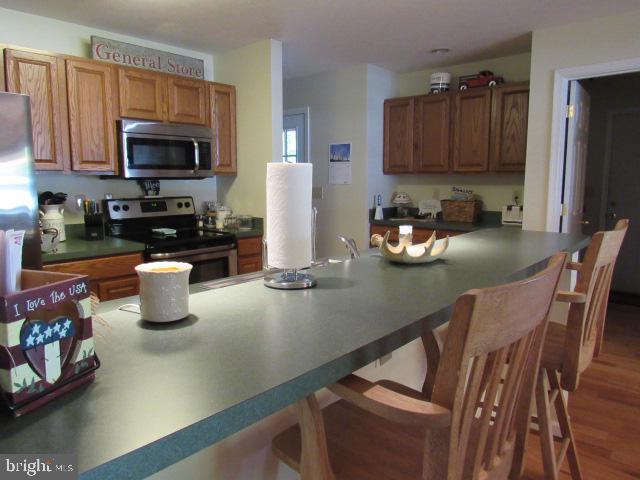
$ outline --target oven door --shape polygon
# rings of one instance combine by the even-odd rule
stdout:
[[[151,261],[163,261],[172,260],[190,263],[193,267],[189,279],[190,284],[203,282],[227,277],[237,275],[237,251],[235,247],[231,248],[227,246],[214,247],[192,250],[175,252],[159,253],[153,253],[149,256]]]
[[[211,139],[191,137],[122,132],[121,137],[120,153],[123,176],[127,178],[200,178],[213,176],[211,148]]]

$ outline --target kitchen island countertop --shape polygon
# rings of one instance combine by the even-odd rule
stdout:
[[[503,228],[482,230],[451,238],[449,250],[436,262],[424,265],[399,265],[386,262],[374,249],[363,253],[362,258],[311,269],[318,279],[318,287],[302,291],[284,291],[265,288],[261,279],[221,289],[194,293],[190,298],[190,318],[179,323],[158,326],[142,322],[136,314],[115,310],[120,304],[138,300],[134,297],[102,305],[102,317],[112,328],[98,329],[96,351],[102,362],[94,383],[79,389],[20,419],[0,418],[0,451],[7,453],[72,452],[78,454],[81,479],[111,479],[144,478],[268,416],[419,337],[421,332],[444,323],[457,296],[471,288],[483,288],[525,277],[542,268],[546,260],[558,250],[575,251],[588,245],[587,236],[534,232]]]

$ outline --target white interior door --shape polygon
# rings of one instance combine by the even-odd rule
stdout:
[[[612,289],[619,292],[640,295],[640,236],[640,184],[637,180],[640,176],[640,109],[630,109],[610,115],[609,136],[608,142],[609,148],[609,172],[607,197],[606,220],[605,224],[607,229],[613,229],[618,218],[626,218],[630,220],[629,228],[624,242],[621,249],[612,280]]]
[[[565,164],[565,172],[563,196],[562,226],[561,231],[566,233],[581,232],[583,223],[585,179],[589,125],[590,96],[582,86],[576,81],[570,81]]]
[[[308,109],[296,109],[294,110],[288,110],[284,112],[283,121],[283,161],[289,163],[301,163],[308,162]]]

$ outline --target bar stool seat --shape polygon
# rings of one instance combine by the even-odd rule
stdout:
[[[558,253],[550,261],[544,271],[521,281],[480,290],[471,290],[460,296],[454,305],[447,339],[431,397],[403,385],[387,380],[374,383],[352,374],[327,387],[342,400],[321,409],[314,394],[310,395],[295,405],[299,423],[276,436],[271,444],[274,454],[301,475],[302,480],[392,480],[443,479],[504,480],[521,476],[530,420],[533,393],[551,304],[556,295],[559,278],[566,262],[566,254]]]
[[[336,480],[346,479],[371,480],[393,480],[420,479],[422,474],[423,448],[426,431],[424,427],[406,425],[388,420],[359,408],[344,400],[340,400],[323,409],[322,413],[324,420],[329,459]],[[299,425],[296,424],[275,437],[272,443],[272,449],[277,457],[296,471],[300,471],[301,437]],[[423,400],[422,393],[393,382],[384,381],[375,383],[399,393]]]

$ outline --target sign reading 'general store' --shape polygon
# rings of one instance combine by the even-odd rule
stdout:
[[[203,60],[157,50],[97,36],[91,36],[92,54],[93,59],[101,60],[121,65],[141,68],[200,79],[204,79],[204,64]]]

